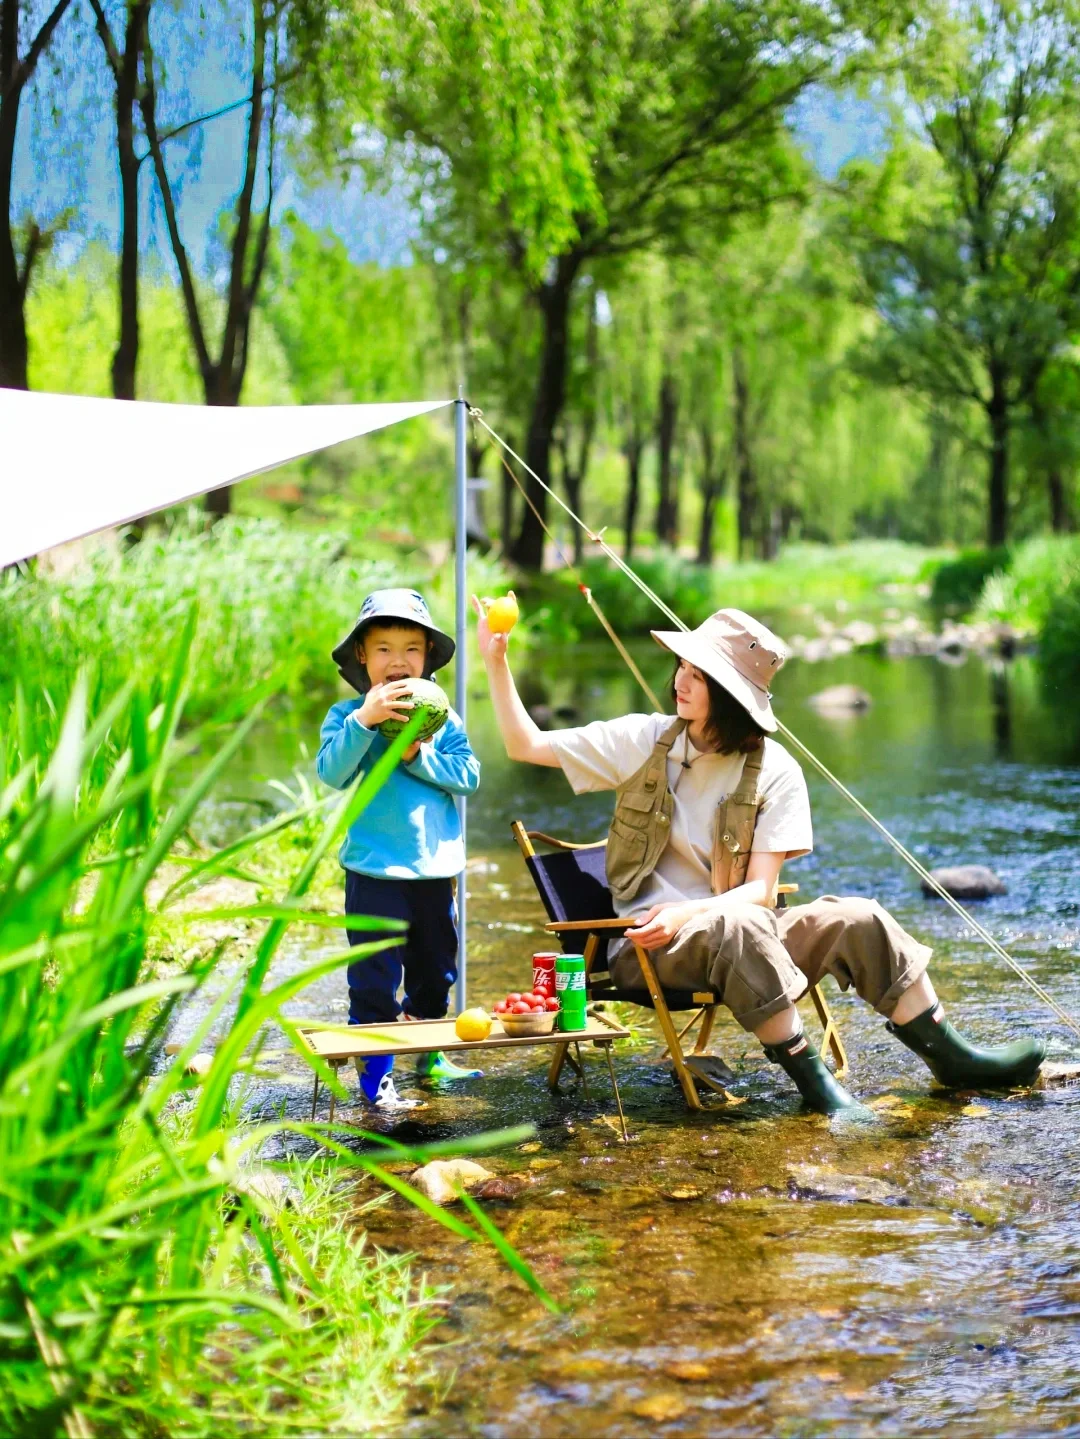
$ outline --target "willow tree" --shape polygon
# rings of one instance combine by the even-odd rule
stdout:
[[[1080,152],[1075,119],[1080,98],[1080,9],[1073,0],[975,0],[955,10],[931,57],[908,77],[911,103],[903,108],[891,151],[881,163],[854,165],[846,178],[851,205],[848,234],[860,254],[869,299],[882,323],[870,356],[873,375],[916,392],[944,414],[973,409],[982,416],[986,439],[986,538],[991,547],[1006,543],[1009,531],[1011,449],[1016,428],[1032,420],[1041,428],[1050,372],[1061,366],[1080,326]],[[1051,506],[1064,522],[1051,467]]]
[[[542,334],[526,438],[526,460],[547,481],[552,447],[564,401],[572,340],[571,309],[577,280],[597,262],[661,246],[677,251],[802,187],[804,165],[785,132],[785,119],[795,98],[811,83],[844,79],[853,69],[870,65],[902,16],[888,0],[841,0],[829,6],[806,0],[644,0],[474,0],[467,5],[441,0],[344,0],[333,45],[324,49],[309,81],[334,102],[342,124],[365,119],[396,144],[394,159],[420,178],[421,218],[451,252],[460,230],[520,271],[541,320]],[[531,567],[541,562],[544,535],[536,517],[526,509],[513,557]],[[546,495],[530,481],[535,508],[545,515]],[[380,150],[378,162],[400,177]],[[360,136],[370,156],[370,132]]]

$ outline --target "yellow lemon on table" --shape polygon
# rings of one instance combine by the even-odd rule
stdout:
[[[489,630],[492,634],[508,634],[516,624],[519,618],[519,607],[515,596],[512,592],[507,595],[493,600],[486,610],[486,618]]]
[[[476,1007],[462,1012],[457,1016],[455,1023],[455,1032],[458,1038],[464,1041],[473,1041],[484,1040],[489,1036],[492,1026],[492,1020],[483,1008]]]

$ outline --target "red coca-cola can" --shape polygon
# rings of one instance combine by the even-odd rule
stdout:
[[[538,953],[533,955],[533,991],[548,996],[554,996],[556,992],[555,981],[555,966],[558,955],[553,953]]]

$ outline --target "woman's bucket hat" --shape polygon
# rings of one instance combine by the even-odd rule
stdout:
[[[456,648],[454,640],[434,626],[426,602],[416,590],[401,588],[374,591],[365,598],[358,617],[350,632],[332,651],[332,656],[343,678],[363,695],[371,688],[366,669],[356,657],[356,641],[362,628],[381,620],[397,620],[413,624],[425,630],[433,641],[425,670],[425,677],[446,665],[453,656]]]
[[[731,608],[718,610],[693,631],[651,631],[653,638],[661,645],[717,682],[745,709],[763,730],[771,734],[779,728],[771,707],[770,682],[789,656],[782,642],[765,626],[741,610]]]

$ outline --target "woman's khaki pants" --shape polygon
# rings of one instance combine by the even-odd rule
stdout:
[[[891,1016],[901,995],[926,971],[932,951],[914,939],[875,901],[857,897],[825,896],[808,904],[779,911],[748,905],[726,913],[696,916],[684,926],[669,945],[650,954],[663,987],[693,990],[712,989],[745,1029],[752,1032],[799,997],[826,974],[832,974],[843,991],[853,986],[860,997],[886,1017]],[[613,962],[613,978],[619,988],[646,989],[632,945],[625,945]]]

